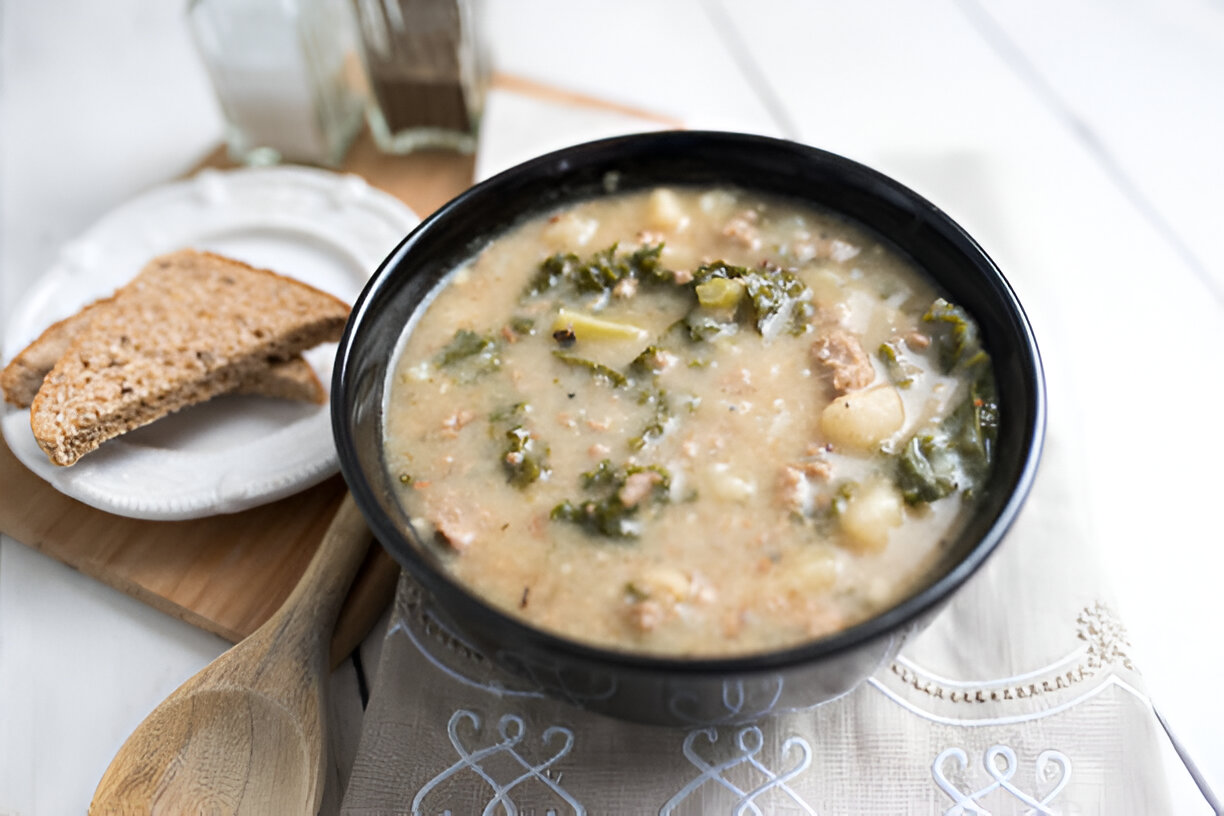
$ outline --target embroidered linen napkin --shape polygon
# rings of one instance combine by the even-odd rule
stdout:
[[[1031,497],[1005,543],[927,630],[853,692],[830,703],[738,724],[672,730],[628,724],[586,713],[545,697],[529,683],[493,667],[432,617],[422,590],[407,576],[402,577],[342,811],[347,816],[382,814],[879,814],[1163,814],[1172,812],[1165,769],[1179,766],[1128,653],[1126,632],[1115,616],[1076,511],[1076,453],[1055,381],[1043,464]],[[496,91],[490,99],[485,134],[503,134],[496,145],[486,139],[478,169],[481,177],[548,149],[598,136],[641,130],[647,123],[618,114],[582,111]],[[729,722],[768,705],[747,692],[727,699]],[[533,121],[532,132],[497,129],[503,121]]]

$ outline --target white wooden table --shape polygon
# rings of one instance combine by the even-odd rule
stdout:
[[[1157,706],[1215,791],[1224,791],[1224,670],[1217,611],[1224,551],[1220,520],[1224,422],[1224,243],[1217,238],[1224,212],[1224,4],[1219,0],[951,0],[845,3],[792,0],[626,0],[596,5],[553,0],[488,0],[481,14],[498,69],[677,117],[689,125],[753,131],[801,140],[868,163],[919,190],[961,222],[1001,264],[1026,304],[1044,350],[1056,401],[1070,401],[1080,415],[1081,501]],[[0,316],[56,257],[59,247],[125,198],[188,169],[221,138],[221,118],[188,36],[182,5],[152,0],[0,4]],[[5,538],[0,544],[0,816],[83,813],[102,770],[127,734],[170,691],[227,646]],[[335,677],[342,757],[351,755],[362,713],[352,664]],[[1178,813],[1210,813],[1202,798],[1187,796]]]

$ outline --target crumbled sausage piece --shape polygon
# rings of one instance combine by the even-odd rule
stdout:
[[[631,298],[636,294],[638,286],[638,282],[636,278],[630,277],[623,278],[614,286],[612,291],[614,296],[621,299],[627,299]]]
[[[453,501],[451,497],[437,497],[427,502],[429,511],[428,518],[436,530],[453,549],[463,551],[476,541],[478,534],[476,527],[470,523],[470,513],[466,515],[459,501]]]
[[[625,507],[632,507],[638,504],[650,494],[656,484],[661,481],[661,476],[656,472],[649,469],[628,475],[617,496]]]
[[[640,631],[647,632],[654,630],[662,621],[664,617],[664,609],[660,603],[650,600],[643,600],[635,603],[631,606],[628,613],[630,622]]]
[[[814,460],[806,462],[784,465],[780,473],[778,494],[781,504],[787,511],[801,515],[810,515],[817,507],[820,497],[815,487],[815,482],[827,482],[831,474],[831,468],[825,460]]]
[[[470,423],[475,417],[474,413],[465,409],[460,409],[444,420],[442,424],[441,434],[447,438],[456,438],[460,429]]]
[[[679,359],[675,354],[661,349],[652,349],[643,355],[642,360],[653,371],[663,371],[673,366]]]
[[[809,515],[821,504],[822,492],[816,488],[816,483],[827,483],[832,475],[832,466],[824,457],[825,451],[823,447],[808,446],[805,459],[783,466],[780,472],[778,484],[778,495],[781,505],[788,511],[802,515]]]
[[[754,392],[752,385],[752,372],[747,368],[739,368],[724,375],[719,381],[720,390],[725,394],[742,395],[749,394]]]
[[[693,273],[691,270],[679,269],[674,271],[674,279],[676,284],[683,285],[690,283],[693,279]]]
[[[927,348],[931,345],[931,340],[930,336],[921,332],[915,331],[906,335],[904,339],[906,344],[912,349],[919,351]]]
[[[754,210],[744,210],[728,220],[722,231],[723,235],[731,238],[746,248],[754,250],[758,249],[761,244],[760,232],[756,225],[760,215]]]
[[[827,482],[830,478],[832,473],[832,469],[829,463],[821,459],[809,461],[802,464],[801,469],[805,476],[815,481]]]
[[[802,471],[798,468],[789,465],[783,467],[780,476],[779,496],[784,507],[790,511],[800,514],[805,514],[811,501],[810,486]]]
[[[866,353],[857,337],[843,329],[834,328],[825,332],[812,347],[815,359],[831,371],[833,389],[840,394],[866,387],[875,379],[875,372],[870,359]]]

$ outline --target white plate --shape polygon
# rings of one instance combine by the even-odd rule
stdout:
[[[372,188],[360,178],[304,168],[283,167],[203,172],[188,180],[156,188],[112,211],[63,250],[56,265],[38,281],[14,309],[3,337],[5,362],[52,324],[130,280],[153,256],[184,247],[211,250],[300,279],[352,303],[372,272],[420,219],[398,200]],[[337,466],[328,407],[250,396],[225,396],[184,410],[113,440],[68,468],[53,466],[33,440],[28,412],[6,404],[2,424],[3,436],[18,459],[60,491],[87,504],[119,515],[149,519],[185,519],[241,510],[295,493],[334,473]],[[328,389],[336,345],[327,343],[304,354]]]

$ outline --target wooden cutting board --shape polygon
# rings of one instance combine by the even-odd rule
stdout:
[[[301,576],[345,491],[344,482],[337,476],[287,499],[239,513],[181,522],[144,521],[117,516],[89,507],[56,491],[21,465],[0,436],[0,531],[160,610],[234,642],[251,633],[279,607]],[[471,184],[474,158],[440,151],[393,157],[379,153],[367,132],[358,137],[341,170],[363,176],[369,183],[401,199],[423,218]],[[380,547],[373,547],[350,593],[333,638],[333,659],[341,659],[359,642],[390,599],[398,573],[396,564]],[[589,108],[640,118],[649,125],[679,126],[676,120],[500,73],[493,78],[493,88],[566,107]],[[197,167],[232,167],[220,148]]]

